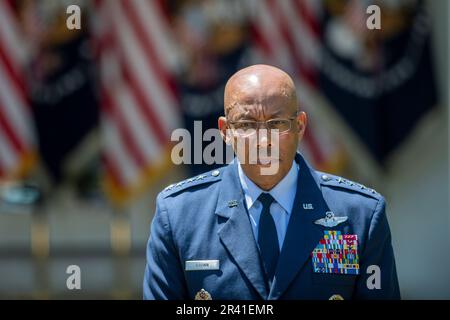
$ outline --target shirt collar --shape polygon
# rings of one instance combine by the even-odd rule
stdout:
[[[299,167],[297,163],[294,161],[289,171],[285,177],[273,188],[269,192],[276,201],[281,205],[288,215],[291,213],[297,191],[297,183]],[[242,169],[240,162],[238,160],[238,169],[240,182],[243,189],[246,203],[249,210],[251,208],[259,196],[264,191],[246,176]]]

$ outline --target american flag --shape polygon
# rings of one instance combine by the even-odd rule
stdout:
[[[149,180],[164,172],[163,168],[169,160],[161,155],[169,155],[168,147],[172,130],[180,126],[180,113],[177,97],[170,70],[172,66],[174,52],[170,29],[162,1],[130,0],[107,1],[99,0],[96,4],[96,18],[98,25],[98,34],[100,46],[100,87],[103,115],[102,120],[103,152],[107,175],[107,189],[117,201],[126,200],[129,196],[145,187]]]
[[[96,0],[94,13],[100,47],[100,89],[102,104],[102,123],[103,151],[107,176],[108,190],[119,200],[126,199],[130,194],[143,188],[150,177],[156,177],[168,160],[161,154],[169,154],[169,143],[172,130],[181,126],[179,104],[171,73],[176,62],[176,54],[167,15],[164,9],[165,0],[153,0],[114,1]],[[319,53],[319,28],[320,0],[262,0],[254,2],[253,29],[255,44],[261,62],[277,65],[293,74],[300,89],[314,90],[317,86],[315,75]],[[27,59],[17,21],[10,1],[0,1],[0,177],[13,176],[22,172],[32,158],[34,142],[30,108],[27,102],[22,69]],[[303,152],[316,164],[322,165],[337,152],[336,141],[314,121],[312,104],[300,94],[301,107],[309,113],[310,125],[306,133]]]
[[[0,1],[0,179],[9,179],[18,178],[25,174],[32,165],[35,158],[34,147],[35,147],[33,130],[30,107],[27,101],[24,78],[23,68],[27,60],[27,50],[22,46],[25,42],[22,38],[16,14],[10,1]]]
[[[302,153],[317,167],[323,170],[336,171],[342,163],[343,153],[339,143],[326,128],[319,123],[314,109],[314,102],[310,97],[312,92],[317,91],[318,86],[317,79],[317,73],[320,62],[320,21],[322,1],[314,0],[263,0],[252,2],[250,10],[252,31],[255,44],[257,62],[275,65],[293,75],[298,89],[301,109],[308,113],[308,125],[301,148]]]
[[[168,154],[167,150],[171,131],[181,125],[179,104],[172,80],[172,70],[176,60],[173,34],[164,9],[165,0],[147,1],[149,0],[115,1],[97,0],[96,4],[97,22],[99,22],[101,86],[101,95],[103,103],[103,119],[102,123],[104,155],[108,179],[107,187],[117,199],[126,199],[130,193],[140,189],[151,176],[157,176],[160,167],[167,161],[161,154]],[[300,91],[301,108],[309,113],[309,124],[301,151],[319,168],[335,171],[341,150],[334,137],[316,122],[313,105],[302,92],[317,89],[316,73],[320,51],[320,26],[319,22],[321,3],[316,0],[262,0],[253,2],[253,6],[242,8],[250,10],[255,48],[260,62],[272,64],[278,66],[294,75]]]

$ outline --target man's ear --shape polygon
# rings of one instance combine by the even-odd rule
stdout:
[[[304,111],[300,111],[297,117],[297,123],[298,131],[299,141],[302,139],[306,129],[307,123],[307,116],[305,112]]]
[[[218,125],[222,138],[226,144],[230,145],[232,141],[231,140],[231,133],[229,129],[228,131],[227,121],[226,117],[222,116],[218,118]]]

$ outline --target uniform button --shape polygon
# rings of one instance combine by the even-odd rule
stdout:
[[[220,172],[218,170],[214,170],[211,174],[214,178],[215,177],[219,176]]]
[[[321,176],[322,180],[327,181],[329,181],[331,179],[328,175],[324,174]]]

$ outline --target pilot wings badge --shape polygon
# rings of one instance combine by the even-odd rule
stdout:
[[[317,220],[313,223],[326,227],[334,227],[346,221],[347,221],[348,217],[347,216],[343,217],[336,217],[333,212],[329,211],[327,213],[326,211],[326,216],[323,218]]]

